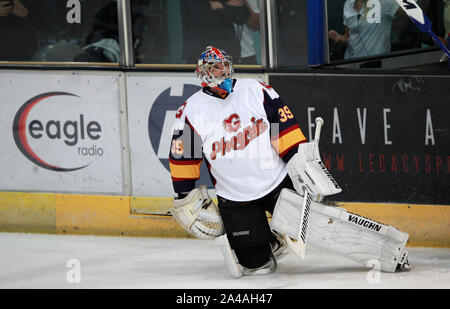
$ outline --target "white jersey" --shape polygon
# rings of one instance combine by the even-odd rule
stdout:
[[[182,181],[197,179],[202,158],[206,159],[209,170],[216,189],[216,195],[234,201],[249,201],[257,199],[266,195],[279,185],[286,176],[285,164],[280,155],[278,147],[274,147],[272,134],[277,140],[279,129],[271,126],[265,105],[265,101],[275,100],[279,97],[275,90],[269,86],[252,79],[240,79],[235,82],[232,93],[222,98],[205,93],[204,89],[197,92],[186,101],[179,110],[176,117],[175,131],[170,161],[172,177],[175,181]],[[184,138],[180,145],[180,133],[182,129]],[[304,138],[302,133],[296,140]],[[186,139],[187,135],[192,138]]]

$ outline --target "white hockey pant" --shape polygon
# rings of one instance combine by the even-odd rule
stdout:
[[[349,212],[340,207],[331,207],[312,201],[307,233],[306,234],[307,246],[313,246],[325,249],[366,266],[376,267],[383,271],[394,272],[403,254],[409,235],[395,228]],[[271,225],[273,229],[293,239],[298,239],[299,231],[300,213],[303,203],[303,198],[294,191],[287,189],[283,189],[275,207]]]

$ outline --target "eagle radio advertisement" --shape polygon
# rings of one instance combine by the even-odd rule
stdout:
[[[0,75],[2,89],[1,122],[2,129],[0,133],[2,144],[0,151],[2,176],[0,180],[0,189],[5,190],[27,190],[58,192],[123,193],[120,135],[118,88],[116,77],[112,76],[68,74],[41,76],[37,78],[32,74],[16,74]]]

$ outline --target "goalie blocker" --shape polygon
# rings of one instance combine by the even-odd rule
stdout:
[[[321,160],[317,140],[311,142],[299,144],[298,151],[289,161],[286,166],[287,171],[293,183],[295,189],[302,197],[305,190],[312,194],[315,201],[321,201],[325,195],[326,196],[340,193],[342,190],[338,184],[331,175]]]
[[[372,260],[378,260],[380,270],[393,273],[396,269],[403,270],[408,270],[409,266],[407,252],[405,248],[409,235],[391,226],[383,224],[347,211],[343,208],[326,206],[317,202],[311,201],[310,207],[309,224],[306,236],[309,245],[319,247],[364,265],[368,267],[368,262]],[[300,214],[303,206],[303,197],[292,190],[283,189],[275,207],[271,224],[272,228],[291,240],[287,243],[292,243],[292,239],[298,240],[300,224]]]

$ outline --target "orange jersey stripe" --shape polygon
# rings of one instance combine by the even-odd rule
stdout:
[[[196,164],[175,164],[171,162],[169,162],[170,169],[172,178],[179,179],[198,179],[200,176],[200,170],[201,162],[200,162]]]
[[[292,130],[287,133],[276,139],[273,139],[271,142],[273,146],[278,152],[281,156],[295,145],[296,145],[304,141],[306,141],[306,139],[302,132],[299,128],[295,128],[297,129]]]
[[[285,129],[278,134],[279,139],[280,138],[285,135],[294,130],[298,128],[298,129],[300,128],[298,124],[294,124],[296,125],[292,125],[286,129]]]

